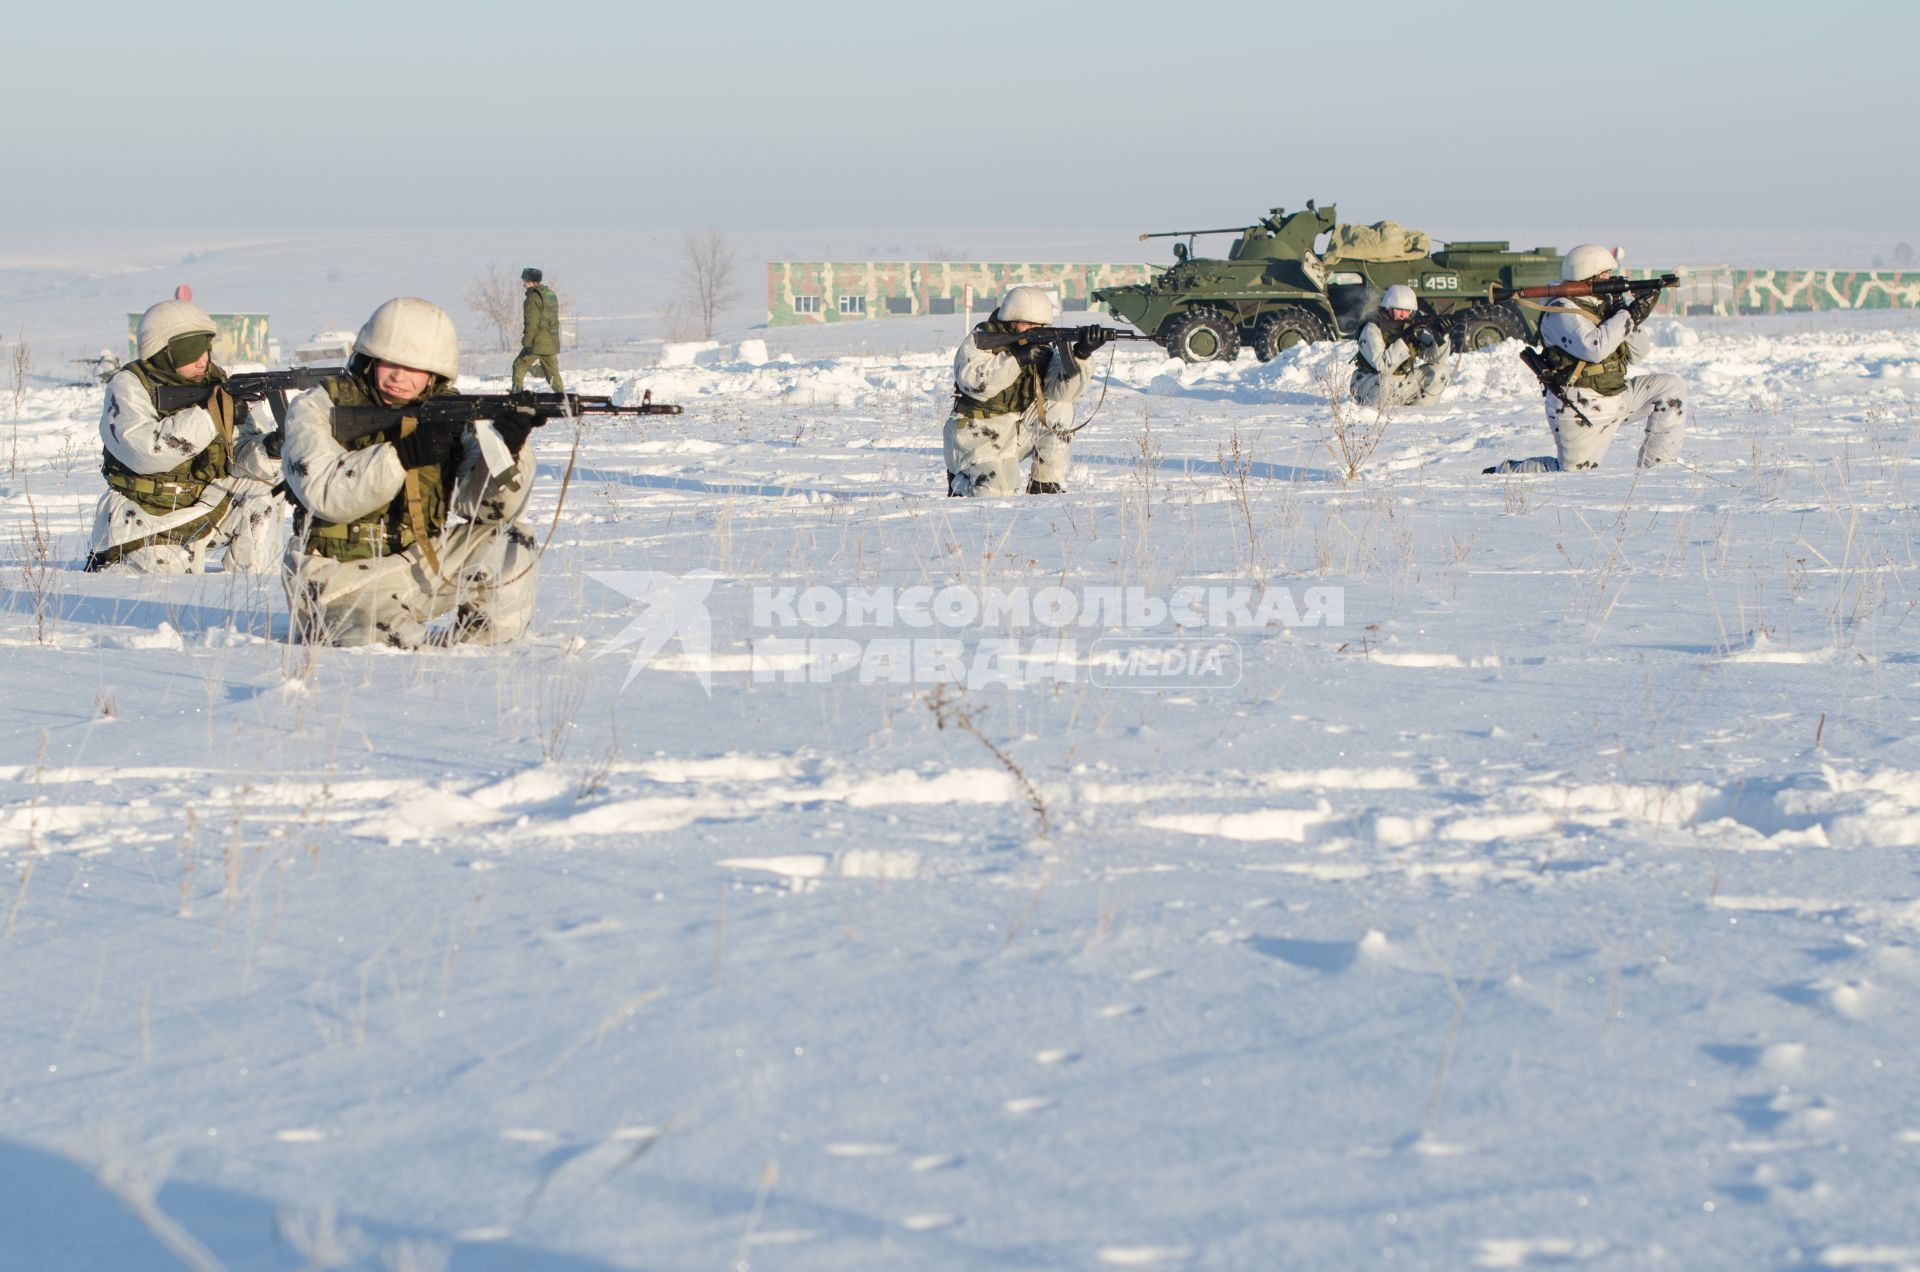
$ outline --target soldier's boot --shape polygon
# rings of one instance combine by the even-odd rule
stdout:
[[[1046,494],[1060,494],[1065,492],[1061,483],[1048,481],[1030,480],[1026,491],[1027,495]]]
[[[493,631],[490,617],[482,610],[470,604],[462,603],[457,608],[452,622],[445,628],[434,633],[429,639],[429,643],[436,646],[451,646],[470,642],[487,643]]]

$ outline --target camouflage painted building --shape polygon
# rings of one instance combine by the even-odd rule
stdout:
[[[768,325],[791,325],[990,310],[1009,287],[1021,284],[1038,285],[1056,293],[1066,313],[1105,308],[1088,302],[1091,291],[1107,286],[1148,281],[1157,268],[1144,264],[930,261],[926,262],[768,262]]]
[[[1056,292],[1066,313],[1105,308],[1088,302],[1090,292],[1104,286],[1146,282],[1165,266],[1133,264],[938,261],[934,262],[769,262],[767,267],[768,325],[776,326],[966,312],[970,295],[972,312],[985,313],[1014,284],[1035,284]],[[1729,316],[1789,312],[1920,307],[1920,272],[1741,270],[1729,266],[1677,267],[1682,283],[1663,296],[1662,313]],[[1633,276],[1646,278],[1652,271],[1634,269]]]
[[[1727,313],[1768,313],[1817,310],[1905,308],[1920,307],[1920,273],[1883,271],[1729,271],[1733,301]]]
[[[215,323],[216,333],[213,349],[213,360],[216,364],[225,365],[241,362],[266,362],[269,356],[268,343],[268,316],[264,314],[214,314],[209,315]],[[137,357],[136,331],[141,314],[128,314],[128,361]]]

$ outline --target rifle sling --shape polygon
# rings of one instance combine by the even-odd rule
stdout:
[[[234,445],[234,399],[223,387],[215,386],[207,399],[206,408],[215,423],[217,431],[230,456]]]
[[[442,570],[431,537],[428,533],[417,470],[407,469],[404,474],[404,485],[409,523],[416,542],[421,548],[431,573],[437,578]],[[401,417],[399,435],[402,439],[415,432],[419,426],[415,416],[408,415]]]

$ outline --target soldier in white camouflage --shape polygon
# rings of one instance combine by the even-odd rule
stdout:
[[[224,570],[261,573],[271,569],[281,535],[281,503],[272,489],[280,479],[277,433],[255,427],[247,411],[221,388],[228,376],[210,357],[216,330],[210,315],[189,301],[167,300],[153,306],[141,316],[136,329],[136,359],[108,379],[100,426],[103,454],[102,469],[108,488],[97,504],[86,569],[173,575],[203,573],[215,548],[224,548]],[[155,396],[160,388],[174,386],[211,389],[202,403],[162,413]]]
[[[1023,490],[1028,494],[1062,493],[1069,472],[1075,401],[1088,390],[1092,349],[1059,350],[1049,346],[982,349],[970,333],[956,353],[953,407],[944,429],[944,444],[949,496],[1008,496],[1022,493],[1021,460],[1033,459]],[[1009,289],[993,316],[975,330],[993,332],[1021,332],[1054,322],[1053,299],[1039,287],[1021,285]]]
[[[335,407],[397,408],[451,392],[459,361],[457,334],[447,314],[429,301],[407,296],[380,305],[360,331],[347,371],[298,397],[288,411],[284,454],[287,484],[301,506],[284,565],[295,636],[303,641],[343,645],[382,644],[410,650],[427,644],[504,642],[524,634],[532,617],[538,554],[533,536],[518,519],[528,499],[535,469],[527,422],[481,423],[459,432],[414,428],[411,421],[342,444],[332,428]],[[491,446],[479,434],[491,429],[504,447]],[[503,457],[488,466],[488,451]]]
[[[1430,326],[1412,325],[1419,302],[1411,288],[1401,283],[1388,288],[1382,297],[1377,314],[1362,326],[1353,363],[1352,394],[1360,404],[1383,411],[1398,407],[1427,405],[1438,400],[1450,382],[1453,369],[1446,340]]]
[[[1544,356],[1543,400],[1557,455],[1505,461],[1483,471],[1489,474],[1588,470],[1597,468],[1622,424],[1644,418],[1646,431],[1637,456],[1637,467],[1648,468],[1680,460],[1685,427],[1685,382],[1672,374],[1627,375],[1629,363],[1645,355],[1645,338],[1639,329],[1658,300],[1658,291],[1648,291],[1634,299],[1556,298],[1541,307],[1540,338]],[[1616,272],[1616,258],[1604,245],[1588,244],[1571,249],[1562,262],[1563,282],[1604,279]]]

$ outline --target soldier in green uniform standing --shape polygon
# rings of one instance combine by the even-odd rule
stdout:
[[[523,312],[523,342],[521,350],[512,367],[512,387],[516,392],[522,389],[528,371],[536,366],[554,391],[564,391],[556,357],[560,348],[559,310],[557,294],[544,283],[541,269],[529,267],[522,270],[521,278],[525,289]]]

